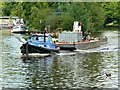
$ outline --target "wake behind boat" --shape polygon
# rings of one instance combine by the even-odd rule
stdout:
[[[58,47],[55,45],[54,44],[52,41],[52,37],[50,35],[46,36],[44,33],[44,35],[40,34],[42,35],[34,35],[30,37],[28,42],[24,44],[20,47],[21,51],[21,52],[24,56],[25,53],[26,55],[30,53],[42,53],[40,54],[46,53],[59,52],[59,47]]]

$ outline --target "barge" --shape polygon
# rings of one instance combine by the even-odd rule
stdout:
[[[87,36],[83,36],[83,33],[81,29],[81,25],[80,27],[77,20],[75,23],[74,21],[73,31],[71,32],[63,32],[59,33],[58,38],[58,42],[54,43],[61,48],[59,49],[62,50],[77,50],[75,49],[83,50],[90,49],[98,47],[103,44],[106,44],[108,39],[106,38],[108,37],[97,38],[99,37],[95,38],[91,38],[89,34]]]

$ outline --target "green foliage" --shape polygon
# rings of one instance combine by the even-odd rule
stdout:
[[[11,15],[14,16],[18,16],[19,18],[23,18],[24,17],[24,13],[22,3],[20,2],[16,5],[15,6],[11,11]]]
[[[64,14],[60,16],[60,27],[58,28],[63,28],[63,30],[72,30],[73,28],[73,19],[70,14]],[[67,22],[66,23],[66,21],[67,21]]]
[[[87,15],[89,15],[87,20],[88,24],[87,23],[88,26],[87,28],[90,32],[90,30],[93,31],[99,30],[103,25],[104,23],[104,17],[105,19],[104,15],[105,17],[104,12],[100,6],[100,3],[99,3],[93,2],[95,3],[88,3],[91,4],[87,6],[90,6],[88,9],[89,14]]]
[[[73,22],[77,20],[78,21],[82,21],[83,23],[83,28],[86,32],[87,30],[93,32],[99,30],[103,27],[103,24],[107,24],[108,23],[112,20],[117,24],[120,19],[120,15],[118,11],[120,9],[120,5],[118,5],[120,2],[104,2],[100,3],[96,2],[4,2],[6,3],[2,4],[3,11],[3,15],[10,16],[19,16],[17,17],[26,19],[27,23],[27,25],[29,25],[32,30],[45,30],[43,29],[49,25],[50,26],[51,26],[52,31],[55,31],[59,29],[57,28],[61,28],[64,30],[72,30]],[[113,20],[114,18],[116,20]]]
[[[4,5],[2,9],[3,11],[3,15],[8,16],[10,16],[12,13],[11,14],[12,10],[13,9],[14,9],[18,3],[16,2],[11,2],[13,3],[9,2],[4,2]]]
[[[102,8],[104,8],[105,18],[106,16],[105,20],[106,18],[105,23],[106,24],[111,23],[115,21],[116,19],[118,23],[118,18],[119,18],[118,14],[119,16],[118,11],[119,10],[120,10],[119,8],[118,10],[119,7],[119,5],[118,5],[120,2],[103,2],[101,5]]]
[[[4,5],[4,2],[0,2],[0,9],[3,9]],[[4,15],[3,14],[3,10],[0,10],[0,16]]]

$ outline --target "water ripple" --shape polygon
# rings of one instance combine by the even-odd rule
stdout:
[[[108,32],[107,33],[108,37],[109,36],[110,41],[114,41],[114,43],[111,42],[107,42],[109,43],[98,48],[87,50],[77,50],[73,52],[65,51],[64,53],[63,51],[59,53],[44,57],[32,57],[32,56],[27,58],[25,57],[21,57],[21,55],[19,47],[21,46],[21,41],[17,38],[21,38],[20,39],[25,36],[20,35],[16,36],[16,35],[3,36],[2,48],[2,59],[0,59],[1,60],[0,71],[2,71],[2,73],[0,73],[0,82],[2,82],[2,86],[5,88],[29,88],[36,89],[34,88],[47,89],[51,88],[54,89],[68,89],[85,88],[89,87],[94,88],[117,88],[118,86],[118,50],[120,49],[117,45],[116,38],[117,37],[116,32],[109,32],[113,34],[108,34]],[[106,74],[110,74],[109,78]]]

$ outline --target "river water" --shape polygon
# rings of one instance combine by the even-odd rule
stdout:
[[[58,89],[66,89],[64,88],[70,89],[74,89],[79,88],[77,89],[84,88],[118,88],[118,51],[120,47],[118,47],[118,31],[112,30],[107,30],[102,32],[102,35],[104,35],[108,37],[108,43],[98,48],[91,49],[87,50],[77,50],[73,52],[67,51],[62,52],[45,57],[31,57],[27,58],[23,57],[22,56],[20,52],[20,46],[22,45],[23,41],[26,36],[25,35],[15,34],[11,34],[10,31],[6,30],[4,31],[0,31],[0,36],[1,34],[0,41],[1,44],[0,49],[1,53],[0,62],[0,87],[3,88],[12,88],[10,89],[17,88],[28,88],[33,90],[36,88],[47,89],[51,88]]]

